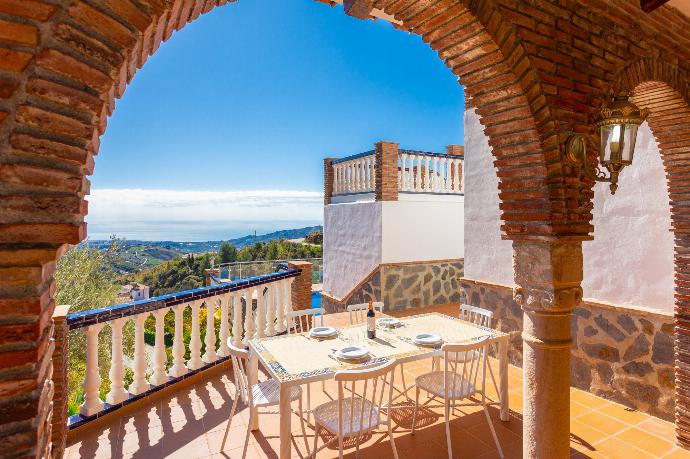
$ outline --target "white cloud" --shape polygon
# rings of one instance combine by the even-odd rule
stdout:
[[[185,222],[244,221],[294,221],[298,220],[321,221],[323,217],[323,196],[322,192],[285,190],[227,191],[185,191],[157,189],[94,189],[88,198],[89,208],[88,222],[99,224],[110,222],[136,221],[140,222],[153,221]]]

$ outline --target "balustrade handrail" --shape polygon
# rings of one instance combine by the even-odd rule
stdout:
[[[66,320],[70,330],[86,327],[97,323],[110,321],[120,318],[150,312],[188,302],[201,300],[230,292],[242,290],[275,281],[298,276],[302,271],[298,269],[288,269],[272,273],[195,289],[187,290],[136,301],[76,313],[68,314]]]
[[[375,155],[375,150],[369,150],[371,151],[366,151],[364,152],[333,160],[331,164],[337,164],[361,158]]]
[[[444,157],[464,159],[464,155],[457,155],[445,153],[433,152],[423,151],[419,150],[405,149],[398,149],[399,156],[400,154],[417,155],[423,156]]]

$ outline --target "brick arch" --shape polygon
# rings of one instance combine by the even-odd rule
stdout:
[[[52,295],[55,261],[68,245],[85,239],[86,200],[99,143],[117,98],[121,97],[137,70],[175,31],[228,0],[72,0],[59,3],[25,0],[0,2],[0,13],[13,24],[11,46],[0,45],[0,282],[0,314],[14,341],[23,344],[15,351],[3,352],[0,368],[20,368],[16,393],[5,393],[1,400],[21,407],[4,417],[24,435],[16,447],[47,449],[47,437],[39,433],[50,431],[50,404],[53,388],[50,380]],[[567,220],[568,196],[560,163],[559,138],[533,64],[522,47],[511,22],[522,21],[515,11],[498,10],[492,1],[442,0],[435,2],[404,0],[376,0],[374,5],[402,22],[403,28],[422,36],[459,78],[480,115],[493,148],[499,181],[505,235],[512,239],[586,235],[588,228],[573,231]]]
[[[690,343],[687,338],[690,333],[690,240],[690,208],[686,204],[690,198],[690,176],[687,172],[690,149],[690,81],[688,74],[669,62],[655,58],[643,58],[630,63],[618,74],[607,92],[608,96],[623,92],[632,93],[632,99],[638,106],[649,110],[647,121],[658,145],[666,173],[671,213],[671,226],[674,236],[675,319],[676,377],[675,418],[677,441],[684,446],[690,448],[690,374],[685,367],[690,363]]]

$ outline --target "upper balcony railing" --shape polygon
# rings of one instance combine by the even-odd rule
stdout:
[[[325,204],[341,202],[368,200],[397,200],[400,194],[463,195],[462,182],[462,172],[464,156],[463,146],[452,145],[447,147],[447,153],[438,153],[413,150],[398,149],[397,144],[388,142],[379,142],[374,150],[338,159],[327,158],[324,165]]]
[[[69,418],[69,428],[73,428],[205,369],[223,362],[229,358],[228,337],[238,348],[254,338],[274,335],[286,331],[286,313],[292,310],[292,283],[301,270],[285,268],[277,272],[197,289],[179,292],[101,309],[92,310],[68,315],[66,321],[70,332],[82,329],[86,336],[85,349],[85,377],[83,381],[83,401],[77,414]],[[106,325],[109,329],[110,362],[99,362],[99,336]],[[134,324],[133,337],[133,349],[127,349],[127,357],[123,343],[123,331],[130,320]],[[146,322],[152,315],[155,320],[155,339],[148,340]],[[101,371],[109,365],[109,388],[105,387],[101,378]],[[165,343],[168,334],[173,334],[171,346]],[[175,317],[165,318],[171,311]],[[175,329],[168,332],[166,326]]]

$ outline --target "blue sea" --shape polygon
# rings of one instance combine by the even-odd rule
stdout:
[[[322,225],[323,221],[309,220],[283,220],[279,221],[129,221],[107,222],[88,222],[88,237],[92,240],[107,240],[112,235],[130,240],[155,241],[175,241],[182,242],[226,240],[253,234],[264,234],[280,230],[318,225]]]

